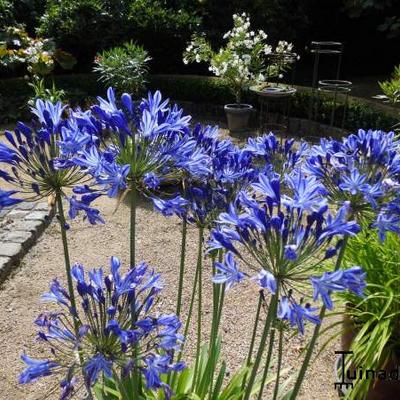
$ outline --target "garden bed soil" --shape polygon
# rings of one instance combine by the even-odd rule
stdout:
[[[49,281],[56,276],[65,283],[62,247],[57,219],[52,224],[38,242],[24,258],[20,266],[0,289],[0,352],[1,356],[0,371],[0,400],[20,400],[57,399],[55,394],[47,396],[57,383],[53,378],[49,377],[32,384],[22,386],[17,383],[18,375],[24,366],[20,358],[22,351],[34,356],[47,356],[42,351],[43,346],[35,341],[35,328],[33,322],[39,313],[50,306],[40,302],[40,295],[47,290]],[[149,204],[143,204],[138,208],[137,249],[137,260],[145,260],[162,274],[165,286],[159,306],[165,312],[173,312],[177,289],[180,239],[180,221],[176,218],[166,218],[154,212]],[[80,221],[72,222],[69,234],[70,251],[72,262],[79,261],[88,268],[108,265],[110,256],[115,255],[121,258],[126,269],[129,257],[128,248],[129,209],[123,205],[115,212],[115,202],[105,197],[96,202],[106,220],[106,225],[91,226],[87,223]],[[223,335],[223,353],[228,361],[229,371],[232,371],[244,362],[251,334],[251,329],[256,308],[258,291],[255,285],[245,284],[232,289],[228,294],[222,323]],[[333,369],[335,358],[334,351],[340,349],[340,341],[336,341],[323,352],[309,371],[300,398],[302,400],[332,400],[337,398],[334,388],[334,376]],[[284,367],[289,368],[290,374],[294,374],[302,359],[301,352],[310,333],[303,338],[288,332],[286,336]],[[186,284],[184,299],[185,311],[188,307],[190,286],[194,275],[196,251],[196,230],[190,227],[188,234]],[[206,337],[210,329],[211,309],[211,288],[210,279],[205,279],[204,288],[205,293],[204,330]],[[193,353],[195,346],[195,333],[193,328],[188,337],[187,348],[189,355]],[[205,276],[210,276],[211,272],[209,261],[205,261]],[[267,392],[263,398],[271,398]]]

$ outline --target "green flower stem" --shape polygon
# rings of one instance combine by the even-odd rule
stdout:
[[[179,277],[178,290],[177,301],[176,314],[179,318],[180,317],[182,305],[182,298],[184,278],[185,266],[186,246],[187,226],[187,222],[186,218],[182,218],[182,230],[181,249],[180,266]]]
[[[263,300],[263,292],[264,291],[260,290],[259,295],[259,299],[255,318],[252,336],[249,349],[247,360],[247,366],[251,365],[251,360],[255,342],[255,340],[258,328],[259,321],[259,317]]]
[[[177,297],[176,314],[179,318],[181,314],[182,306],[182,300],[183,288],[185,268],[186,244],[187,240],[186,241],[187,233],[187,222],[186,218],[182,218],[182,226],[181,249],[180,266],[179,275],[178,292]],[[170,385],[173,378],[173,374],[169,374],[168,379],[168,384]],[[197,281],[196,284],[197,286]]]
[[[197,267],[198,275],[198,298],[197,321],[197,337],[195,366],[194,371],[193,388],[195,388],[198,369],[199,367],[199,359],[201,348],[202,321],[202,287],[203,283],[202,274],[203,245],[204,227],[200,226],[199,228],[198,247]]]
[[[63,207],[62,198],[61,192],[56,192],[56,199],[58,215],[61,230],[61,234],[63,246],[65,265],[66,274],[68,286],[68,290],[70,298],[72,308],[76,311],[76,304],[71,273],[71,265],[69,253],[67,237],[66,228],[66,223],[64,211]],[[79,328],[77,319],[74,315],[74,325],[75,333],[78,333]]]
[[[219,306],[217,319],[216,328],[216,332],[218,333],[219,326],[221,321],[223,308],[224,304],[225,294],[226,293],[225,289],[225,285],[224,283],[221,287],[220,291]]]
[[[183,336],[187,338],[191,320],[193,313],[195,299],[196,295],[200,272],[201,267],[201,263],[197,262],[195,274],[189,306],[188,312],[185,324]],[[184,347],[185,341],[181,346],[179,354],[177,358],[177,362],[181,361],[183,354]],[[171,387],[173,388],[175,384],[177,376],[176,370],[173,375]],[[201,254],[202,247],[199,242],[199,254]]]
[[[220,285],[219,291],[220,295],[218,301],[218,310],[216,324],[216,333],[217,335],[222,316],[222,312],[224,303],[225,295],[225,285],[224,283],[221,287]],[[218,253],[218,260],[221,264],[223,260],[224,250],[220,249]]]
[[[214,330],[214,335],[213,337],[215,342],[218,335],[219,328],[222,316],[223,306],[224,306],[225,292],[226,286],[224,283],[223,285],[219,285],[218,288],[216,296],[217,302],[215,309],[216,309],[216,316]],[[218,255],[218,260],[221,264],[223,260],[223,255],[224,253],[223,249],[220,249]]]
[[[290,400],[294,400],[298,395],[311,359],[312,354],[316,343],[317,338],[319,334],[320,328],[325,315],[326,309],[325,305],[323,305],[320,312],[319,317],[321,322],[315,326],[312,338],[311,339],[301,368],[293,390],[291,395]],[[348,242],[348,236],[346,235],[343,240],[343,243],[337,258],[334,271],[336,271],[340,268],[345,252],[346,247]]]
[[[262,304],[263,300],[263,292],[261,289],[259,293],[259,298],[257,308],[254,324],[249,350],[246,363],[247,367],[251,366],[251,361],[256,337],[259,323],[259,318]],[[245,387],[247,376],[248,374],[246,373],[243,379],[242,387],[242,391]]]
[[[282,362],[283,346],[283,325],[281,322],[279,325],[279,334],[278,353],[277,368],[277,372],[274,391],[273,398],[273,400],[276,400],[279,392],[280,374]],[[260,390],[260,397],[262,392]],[[266,371],[268,371],[268,368],[266,368]],[[269,361],[268,364],[267,366],[269,367]],[[261,397],[258,398],[261,399]],[[265,372],[264,373],[266,376]]]
[[[220,285],[213,283],[212,282],[213,300],[213,311],[211,327],[210,338],[210,344],[209,348],[211,353],[211,351],[214,345],[215,332],[217,328],[216,327],[218,323],[219,306],[220,290]],[[215,275],[216,271],[215,263],[216,259],[216,256],[214,255],[211,262],[212,264],[212,270],[213,276]]]
[[[124,398],[129,399],[129,395],[127,390],[122,380],[123,379],[120,379],[118,374],[116,370],[114,368],[112,369],[113,375],[114,380],[115,378],[115,382],[119,392],[122,393],[123,397]]]
[[[209,348],[209,355],[208,362],[206,368],[210,370],[209,382],[210,386],[208,399],[210,400],[212,396],[213,392],[214,373],[215,371],[216,365],[209,369],[210,364],[215,360],[214,353],[215,355],[216,346],[218,335],[219,327],[221,319],[225,295],[225,284],[219,285],[213,283],[213,314],[211,330]],[[215,255],[212,260],[212,265],[213,277],[216,273],[215,260]],[[221,248],[218,253],[218,258],[219,262],[222,262],[223,255],[223,251]]]
[[[132,269],[135,265],[136,239],[136,215],[137,201],[137,197],[135,185],[133,182],[131,186],[130,197],[130,252],[130,266]]]
[[[244,400],[249,400],[251,393],[257,374],[263,354],[268,336],[269,336],[270,330],[271,325],[276,316],[276,312],[278,303],[279,294],[279,282],[276,283],[278,288],[276,294],[272,295],[269,305],[264,327],[258,349],[256,357],[247,386],[244,397]]]
[[[136,242],[136,219],[137,197],[135,183],[132,183],[130,189],[131,187],[130,196],[130,268],[135,268],[135,254],[136,250],[135,246]],[[133,367],[131,376],[132,380],[133,398],[139,398],[139,390],[140,378],[136,366],[136,362],[138,350],[136,346],[134,347],[132,356],[133,360]],[[132,329],[135,329],[136,318],[135,313],[135,304],[136,302],[134,298],[132,301],[131,317]]]
[[[69,253],[68,243],[66,229],[66,221],[63,207],[62,198],[62,194],[60,190],[56,194],[56,200],[59,223],[60,223],[61,235],[62,239],[66,273],[67,277],[68,289],[69,294],[71,303],[71,307],[76,311],[76,304],[71,273],[71,265]],[[76,337],[80,336],[79,335],[79,323],[75,315],[73,317],[74,332]],[[82,371],[83,376],[85,376],[83,368],[84,363],[83,356],[78,348],[79,361]],[[90,386],[85,383],[85,385],[89,400],[93,400],[93,397]]]
[[[266,360],[262,379],[259,393],[258,398],[258,400],[262,400],[262,397],[265,385],[269,370],[271,360],[274,346],[275,333],[275,329],[272,329],[269,341],[268,351]]]

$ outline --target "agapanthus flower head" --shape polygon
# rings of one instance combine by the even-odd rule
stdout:
[[[386,208],[386,204],[398,197],[400,164],[399,143],[393,132],[386,133],[381,131],[365,131],[360,129],[357,134],[352,134],[339,141],[331,139],[321,139],[320,144],[312,147],[303,168],[305,173],[316,177],[326,187],[328,199],[335,204],[343,204],[346,200],[350,205],[351,211],[357,220],[374,217]]]
[[[304,332],[303,319],[316,323],[320,320],[312,313],[317,309],[311,306],[303,307],[301,299],[307,291],[306,284],[311,274],[316,272],[321,261],[335,255],[337,247],[341,245],[343,236],[356,234],[360,228],[354,221],[348,220],[348,204],[343,205],[336,213],[329,211],[325,199],[325,188],[313,177],[307,177],[301,172],[283,177],[276,174],[272,176],[261,174],[248,193],[242,192],[235,203],[230,206],[228,212],[222,213],[217,220],[218,227],[211,232],[210,249],[225,249],[229,251],[224,267],[217,265],[219,273],[216,277],[216,282],[236,283],[248,276],[259,285],[261,289],[266,289],[273,294],[278,293],[282,297],[278,317],[289,320],[291,325],[296,325],[300,332]],[[239,262],[246,267],[248,272],[240,271]],[[342,279],[340,289],[349,287]],[[359,279],[358,287],[362,285],[363,279]],[[355,283],[350,290],[357,290]],[[350,273],[344,272],[342,276],[349,276]],[[321,279],[326,281],[326,274]],[[334,285],[329,290],[335,290]]]
[[[163,200],[156,199],[154,203],[156,209],[166,215],[172,215],[171,211],[178,198],[184,207],[176,210],[175,214],[198,226],[211,227],[219,214],[228,209],[230,203],[234,202],[240,191],[248,186],[257,176],[257,170],[253,167],[252,158],[248,152],[235,146],[231,141],[219,139],[214,133],[207,134],[211,128],[202,129],[197,125],[191,134],[196,139],[196,149],[200,149],[202,154],[209,159],[207,171],[203,173],[194,173],[185,176],[184,185],[181,195],[171,200],[167,199]]]
[[[366,275],[360,267],[353,267],[346,270],[340,270],[333,272],[326,272],[320,277],[310,277],[314,291],[313,298],[315,302],[320,297],[327,309],[332,310],[333,308],[333,303],[331,297],[330,298],[332,292],[341,292],[346,290],[350,290],[359,296],[363,296],[363,291],[366,286],[365,279]]]
[[[308,153],[309,145],[304,141],[297,142],[293,139],[279,140],[272,132],[255,138],[249,138],[247,143],[244,148],[254,160],[254,163],[267,174],[276,173],[283,175],[290,172],[301,164],[304,160]]]
[[[74,186],[83,179],[84,175],[77,167],[73,167],[67,171],[58,169],[56,159],[59,158],[62,163],[68,162],[67,157],[72,150],[83,147],[93,140],[93,137],[80,130],[79,125],[72,117],[68,118],[62,117],[65,107],[59,102],[54,104],[49,101],[38,100],[35,107],[30,110],[38,117],[29,125],[19,122],[13,133],[6,130],[5,134],[8,144],[0,144],[0,163],[7,167],[0,170],[0,177],[6,181],[14,187],[20,200],[31,201],[46,197],[53,196],[57,193],[63,193],[65,189]],[[57,148],[56,143],[63,143]]]
[[[169,394],[170,388],[161,381],[162,375],[172,370],[179,370],[183,368],[183,363],[173,363],[173,353],[180,348],[183,338],[179,331],[181,324],[176,315],[156,313],[154,306],[163,286],[160,277],[145,263],[141,263],[122,274],[120,260],[113,256],[110,261],[110,271],[108,275],[102,267],[86,271],[81,264],[75,264],[71,271],[81,303],[77,310],[72,307],[68,291],[56,280],[51,283],[49,292],[43,296],[43,300],[56,303],[61,311],[43,313],[36,319],[35,323],[39,329],[38,338],[49,350],[47,358],[36,360],[24,355],[22,360],[28,365],[20,377],[20,383],[28,383],[45,376],[52,375],[60,375],[61,399],[67,399],[77,392],[82,385],[91,386],[105,377],[111,377],[115,373],[126,375],[134,368],[142,373],[148,388],[156,390],[162,388]],[[78,323],[78,334],[74,333],[73,316]]]
[[[107,92],[107,99],[98,98],[98,104],[92,107],[92,113],[77,118],[86,120],[84,136],[80,136],[81,140],[86,141],[88,136],[93,135],[89,129],[97,129],[100,123],[100,131],[97,135],[98,140],[90,140],[91,146],[77,147],[75,154],[69,154],[71,160],[63,166],[68,169],[71,165],[80,169],[90,180],[85,189],[81,187],[74,188],[75,194],[92,193],[105,194],[111,197],[119,197],[123,192],[133,190],[148,196],[159,196],[164,184],[177,183],[185,173],[203,177],[209,174],[210,157],[197,144],[197,139],[189,133],[190,116],[185,116],[182,109],[170,105],[168,100],[163,100],[159,91],[151,94],[136,105],[129,94],[123,94],[120,100],[115,97],[114,91],[111,87]],[[58,146],[66,151],[74,149],[75,140],[72,134],[71,140],[60,141]]]

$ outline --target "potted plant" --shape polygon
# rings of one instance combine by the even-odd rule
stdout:
[[[348,291],[340,294],[346,305],[342,335],[342,350],[350,350],[354,354],[346,356],[345,369],[345,379],[353,384],[353,388],[348,390],[343,393],[346,399],[366,400],[388,400],[397,398],[400,391],[400,379],[399,375],[400,353],[400,277],[398,271],[400,260],[400,237],[395,233],[388,233],[384,242],[380,241],[377,232],[365,231],[350,240],[345,255],[345,261],[350,265],[362,265],[366,275],[367,286],[365,290],[365,297],[361,300]]]
[[[203,35],[194,35],[184,54],[183,60],[185,64],[192,62],[210,62],[209,70],[226,81],[230,87],[236,99],[236,104],[225,104],[229,130],[234,133],[248,130],[249,118],[253,108],[250,104],[242,103],[242,92],[251,86],[265,82],[268,71],[276,73],[277,69],[273,62],[266,67],[265,57],[272,53],[272,46],[266,42],[267,35],[263,30],[251,31],[249,17],[244,13],[241,15],[233,14],[234,27],[222,37],[228,42],[216,52]]]

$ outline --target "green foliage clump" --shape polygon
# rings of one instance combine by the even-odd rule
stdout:
[[[15,23],[14,17],[13,14],[13,7],[11,1],[7,0],[0,0],[0,26],[7,26]]]
[[[362,265],[363,269],[367,275],[367,287],[365,291],[365,297],[361,300],[349,292],[342,293],[341,297],[347,303],[346,314],[351,318],[351,324],[356,334],[351,347],[354,354],[349,360],[355,366],[361,366],[378,371],[394,362],[396,366],[400,357],[400,278],[398,270],[400,262],[400,237],[394,233],[389,233],[384,242],[379,241],[376,231],[364,230],[361,234],[351,239],[346,249],[345,258],[347,265]],[[365,399],[369,389],[374,381],[370,379],[354,380],[355,385],[348,395],[348,399]]]
[[[381,99],[386,102],[393,104],[397,104],[400,103],[400,64],[394,70],[393,75],[392,73],[391,79],[378,83],[384,95],[377,95],[376,98]]]
[[[146,82],[146,77],[148,73],[148,63],[151,59],[148,55],[147,51],[142,47],[132,42],[127,42],[122,45],[103,52],[97,55],[95,59],[95,64],[94,71],[100,75],[100,80],[104,82],[106,85],[111,86],[122,92],[128,92],[137,95],[144,86]]]
[[[198,22],[197,17],[184,8],[158,0],[154,1],[148,0],[71,0],[65,1],[49,0],[39,28],[40,33],[53,37],[61,47],[73,52],[81,62],[81,67],[91,67],[95,55],[100,51],[111,48],[125,41],[133,39],[148,49],[153,58],[164,64],[162,66],[165,72],[176,61],[182,52],[186,41],[190,36]]]

